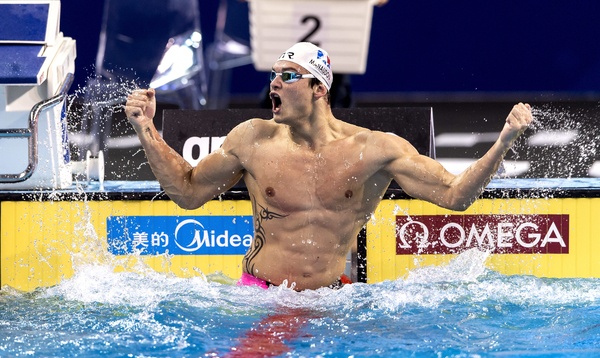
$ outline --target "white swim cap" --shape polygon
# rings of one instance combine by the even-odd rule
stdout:
[[[292,46],[281,55],[278,60],[284,60],[296,63],[306,69],[325,85],[328,90],[330,90],[333,80],[330,59],[326,51],[309,42],[300,42]]]

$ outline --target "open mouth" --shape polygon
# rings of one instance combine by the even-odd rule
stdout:
[[[272,111],[273,113],[277,113],[280,111],[282,103],[281,99],[278,94],[274,93],[270,93],[270,97],[272,101]]]

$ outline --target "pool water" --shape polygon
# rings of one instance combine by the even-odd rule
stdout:
[[[261,357],[266,356],[305,357],[475,357],[483,356],[582,357],[600,356],[600,279],[546,279],[529,276],[505,276],[485,268],[486,254],[472,249],[458,256],[446,266],[421,268],[402,279],[374,284],[353,284],[336,291],[325,289],[297,293],[286,287],[274,287],[266,291],[253,287],[237,287],[226,277],[199,277],[185,279],[157,273],[142,267],[135,272],[115,273],[110,264],[86,264],[77,268],[75,276],[56,286],[29,293],[16,292],[5,286],[0,292],[0,356],[76,357]]]

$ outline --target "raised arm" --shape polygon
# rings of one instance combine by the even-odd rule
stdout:
[[[439,206],[455,210],[465,210],[477,199],[496,172],[505,155],[518,137],[522,134],[532,121],[531,107],[527,104],[519,103],[513,107],[497,140],[486,154],[474,163],[462,173],[458,175],[454,175],[444,169],[442,165],[430,158],[418,154],[411,145],[403,145],[402,155],[389,163],[387,170],[394,178],[407,194],[417,198],[429,201]]]
[[[153,89],[147,90],[136,90],[131,93],[125,107],[125,111],[128,119],[136,131],[143,147],[152,170],[158,181],[172,200],[180,206],[187,209],[197,208],[232,186],[243,176],[243,169],[237,157],[228,153],[226,149],[229,136],[223,147],[207,156],[194,168],[180,155],[167,144],[160,135],[153,123],[156,107],[155,93]]]

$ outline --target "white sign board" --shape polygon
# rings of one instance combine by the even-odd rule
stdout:
[[[329,53],[334,73],[363,74],[366,69],[374,0],[250,0],[250,27],[252,56],[255,68],[260,71],[270,71],[273,64],[285,50],[297,42],[311,42],[321,47]]]

